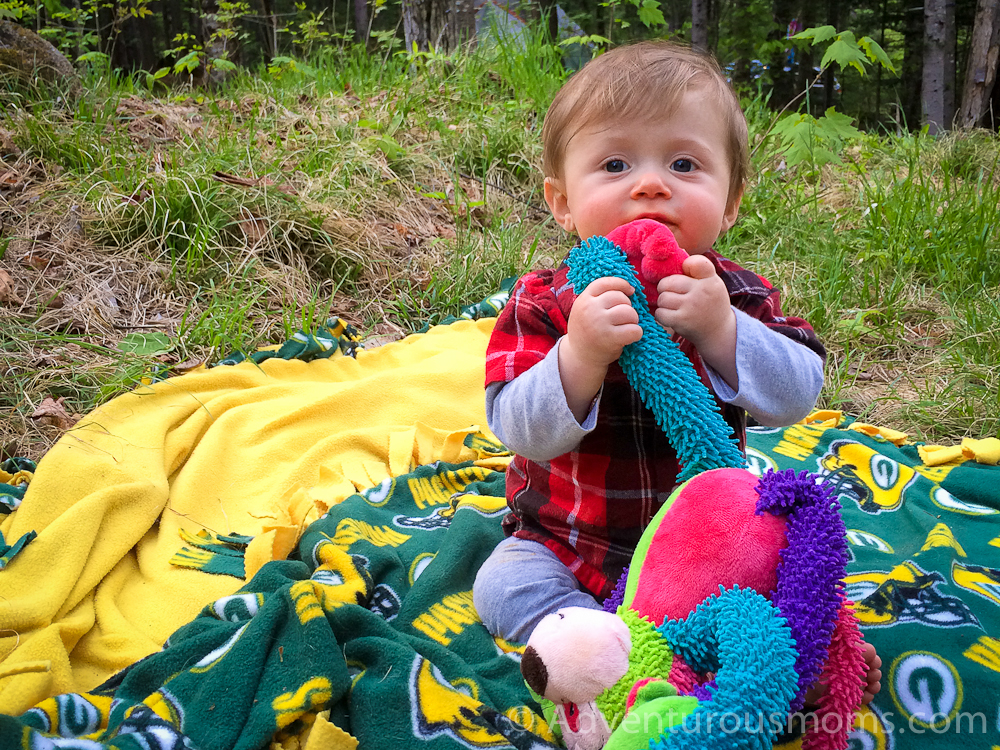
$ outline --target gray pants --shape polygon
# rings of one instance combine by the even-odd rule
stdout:
[[[512,642],[525,643],[540,620],[561,608],[574,606],[601,609],[595,598],[581,588],[579,583],[567,566],[561,562],[555,554],[542,544],[534,541],[509,537],[498,545],[480,568],[473,587],[474,604],[485,626],[491,634]]]

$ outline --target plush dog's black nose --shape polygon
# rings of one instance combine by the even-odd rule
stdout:
[[[533,647],[528,646],[523,653],[521,660],[521,672],[526,682],[533,691],[540,696],[544,694],[547,688],[548,676],[546,666],[541,658]]]

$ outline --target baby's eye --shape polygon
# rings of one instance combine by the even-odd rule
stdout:
[[[622,160],[618,159],[611,159],[605,165],[605,170],[610,173],[619,173],[624,172],[627,167],[626,163]]]
[[[691,172],[695,168],[692,162],[688,159],[676,159],[671,166],[672,170],[683,173]]]

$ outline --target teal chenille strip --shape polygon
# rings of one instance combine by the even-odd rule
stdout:
[[[696,671],[716,671],[716,680],[709,699],[700,701],[697,709],[685,718],[683,726],[670,730],[648,746],[653,750],[730,750],[734,748],[770,750],[781,721],[775,724],[774,717],[785,717],[797,690],[796,645],[781,613],[757,592],[737,587],[727,590],[720,586],[720,594],[706,599],[686,619],[665,621],[657,630],[674,646],[675,651]]]
[[[626,346],[619,360],[621,367],[675,450],[683,468],[677,482],[682,482],[708,469],[731,467],[746,468],[747,465],[729,426],[724,420],[714,399],[700,379],[692,364],[651,313],[642,286],[624,252],[607,238],[596,235],[573,248],[569,256],[569,279],[578,293],[599,277],[617,277],[626,280],[635,290],[630,302],[638,314],[643,333],[640,340]]]

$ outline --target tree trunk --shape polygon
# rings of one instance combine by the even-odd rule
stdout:
[[[925,30],[921,100],[922,104],[922,122],[927,125],[930,135],[949,130],[952,120],[954,77],[954,46],[951,42],[954,38],[954,5],[948,0],[925,0],[924,11]]]
[[[428,36],[427,25],[425,21],[426,5],[433,0],[403,0],[403,26],[406,51],[410,52],[415,48],[426,51],[428,47]]]
[[[691,39],[692,47],[698,51],[705,52],[709,51],[709,20],[710,0],[692,0],[692,20]]]
[[[996,78],[998,59],[1000,51],[1000,2],[996,0],[979,0],[971,42],[966,71],[960,111],[957,120],[957,126],[964,128],[972,128],[978,125],[989,107],[990,97]]]
[[[353,5],[354,15],[355,37],[356,41],[361,44],[367,44],[369,27],[368,6],[367,0],[354,0]]]
[[[269,60],[278,55],[277,28],[277,16],[276,18],[273,4],[271,0],[261,0],[262,13],[264,20],[263,28],[264,32],[262,37],[264,49],[265,59]]]
[[[552,43],[558,43],[559,39],[558,7],[557,0],[538,0],[539,7],[541,15],[546,21],[546,30],[548,37]]]
[[[412,50],[415,43],[419,50],[426,50],[432,47],[437,51],[449,52],[474,38],[475,30],[475,7],[474,0],[403,0],[403,18],[404,36],[407,50]]]
[[[912,130],[918,127],[921,117],[921,84],[923,65],[923,9],[918,8],[904,8],[904,55],[899,81],[901,118],[907,129]]]

